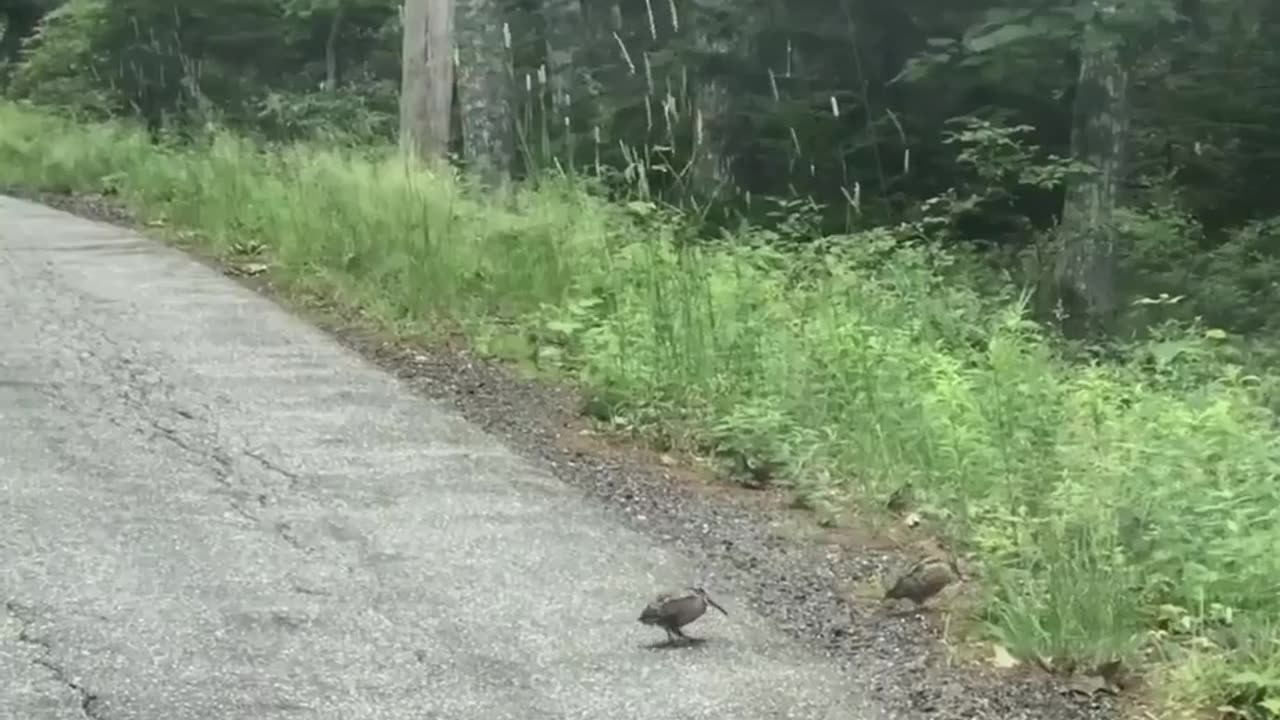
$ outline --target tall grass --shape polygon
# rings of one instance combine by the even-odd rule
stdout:
[[[393,154],[298,145],[273,153],[225,133],[186,149],[160,148],[124,125],[77,125],[29,108],[0,104],[0,184],[93,192],[110,186],[133,208],[199,232],[210,250],[228,255],[250,240],[262,244],[278,278],[294,286],[340,295],[392,324],[424,324],[437,317],[461,322],[480,345],[503,348],[584,381],[615,420],[668,443],[779,466],[782,481],[820,511],[876,502],[908,480],[918,489],[923,512],[978,553],[988,579],[987,618],[992,632],[1020,655],[1087,664],[1158,648],[1177,689],[1201,703],[1234,702],[1259,717],[1276,716],[1280,685],[1276,670],[1280,563],[1280,447],[1272,415],[1257,402],[1251,380],[1217,358],[1212,339],[1186,331],[1158,339],[1125,364],[1069,364],[1031,321],[1013,288],[976,288],[944,253],[908,246],[886,228],[823,241],[823,251],[786,254],[739,241],[693,247],[677,241],[679,225],[652,208],[609,206],[567,182],[548,178],[498,205],[462,190],[454,177],[407,169]]]

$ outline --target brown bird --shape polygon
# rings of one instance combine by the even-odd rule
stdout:
[[[963,577],[954,558],[949,556],[945,559],[934,556],[929,556],[918,561],[899,577],[895,584],[886,593],[883,600],[911,599],[918,608],[947,586]]]
[[[912,483],[908,481],[894,490],[890,495],[886,503],[887,508],[892,512],[899,515],[909,509],[913,501],[914,488]]]
[[[683,633],[681,628],[700,618],[706,611],[709,604],[727,616],[727,612],[710,598],[702,587],[690,587],[690,594],[677,597],[669,593],[659,594],[655,600],[645,607],[638,619],[642,624],[662,627],[667,632],[668,642],[677,637],[683,639],[693,639]]]

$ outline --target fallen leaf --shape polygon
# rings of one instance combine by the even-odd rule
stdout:
[[[913,512],[904,517],[903,523],[910,528],[914,528],[921,524],[921,519],[918,513]]]
[[[225,268],[225,272],[230,275],[249,276],[255,276],[263,273],[270,267],[264,263],[228,263]]]
[[[991,662],[993,666],[1003,669],[1008,669],[1016,667],[1022,663],[1015,657],[1003,646],[996,643],[992,643],[993,654],[992,652]]]

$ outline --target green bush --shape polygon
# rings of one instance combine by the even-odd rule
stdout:
[[[1227,234],[1222,241],[1211,243],[1193,218],[1171,206],[1142,211],[1128,210],[1120,214],[1119,231],[1125,253],[1121,264],[1129,281],[1143,288],[1151,295],[1163,294],[1180,298],[1179,302],[1162,304],[1159,308],[1147,307],[1146,319],[1175,317],[1185,320],[1199,317],[1212,326],[1236,332],[1274,335],[1280,324],[1274,310],[1280,306],[1280,217],[1251,221]]]
[[[584,381],[614,423],[675,445],[711,449],[750,464],[776,463],[781,481],[819,510],[877,501],[908,480],[917,488],[924,512],[977,553],[989,582],[986,613],[992,632],[1021,655],[1090,663],[1159,648],[1180,692],[1196,687],[1195,702],[1236,703],[1260,717],[1273,716],[1280,688],[1275,681],[1277,582],[1280,572],[1280,448],[1273,415],[1258,399],[1259,382],[1228,361],[1218,334],[1161,326],[1121,363],[1071,364],[1027,315],[1015,290],[968,282],[950,255],[903,241],[907,234],[884,228],[823,240],[806,253],[762,249],[750,234],[710,246],[682,243],[679,220],[647,204],[609,205],[564,178],[522,188],[500,201],[480,201],[453,177],[408,169],[394,154],[299,145],[274,153],[224,133],[183,148],[153,146],[140,132],[121,125],[75,125],[31,109],[0,105],[0,184],[93,192],[109,186],[134,208],[200,234],[209,250],[228,255],[256,242],[284,285],[340,295],[392,326],[420,326],[441,317],[462,323],[481,347],[500,348]]]

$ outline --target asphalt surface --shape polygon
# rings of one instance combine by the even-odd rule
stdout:
[[[411,392],[319,331],[181,253],[127,231],[0,195],[0,654],[0,717],[17,719],[374,718],[732,718],[870,718],[882,716],[838,665],[794,641],[728,596],[716,597],[731,615],[711,612],[688,630],[705,644],[665,650],[650,647],[663,633],[635,622],[641,608],[656,591],[699,582],[688,559],[617,523],[578,492],[537,470],[473,426]]]

